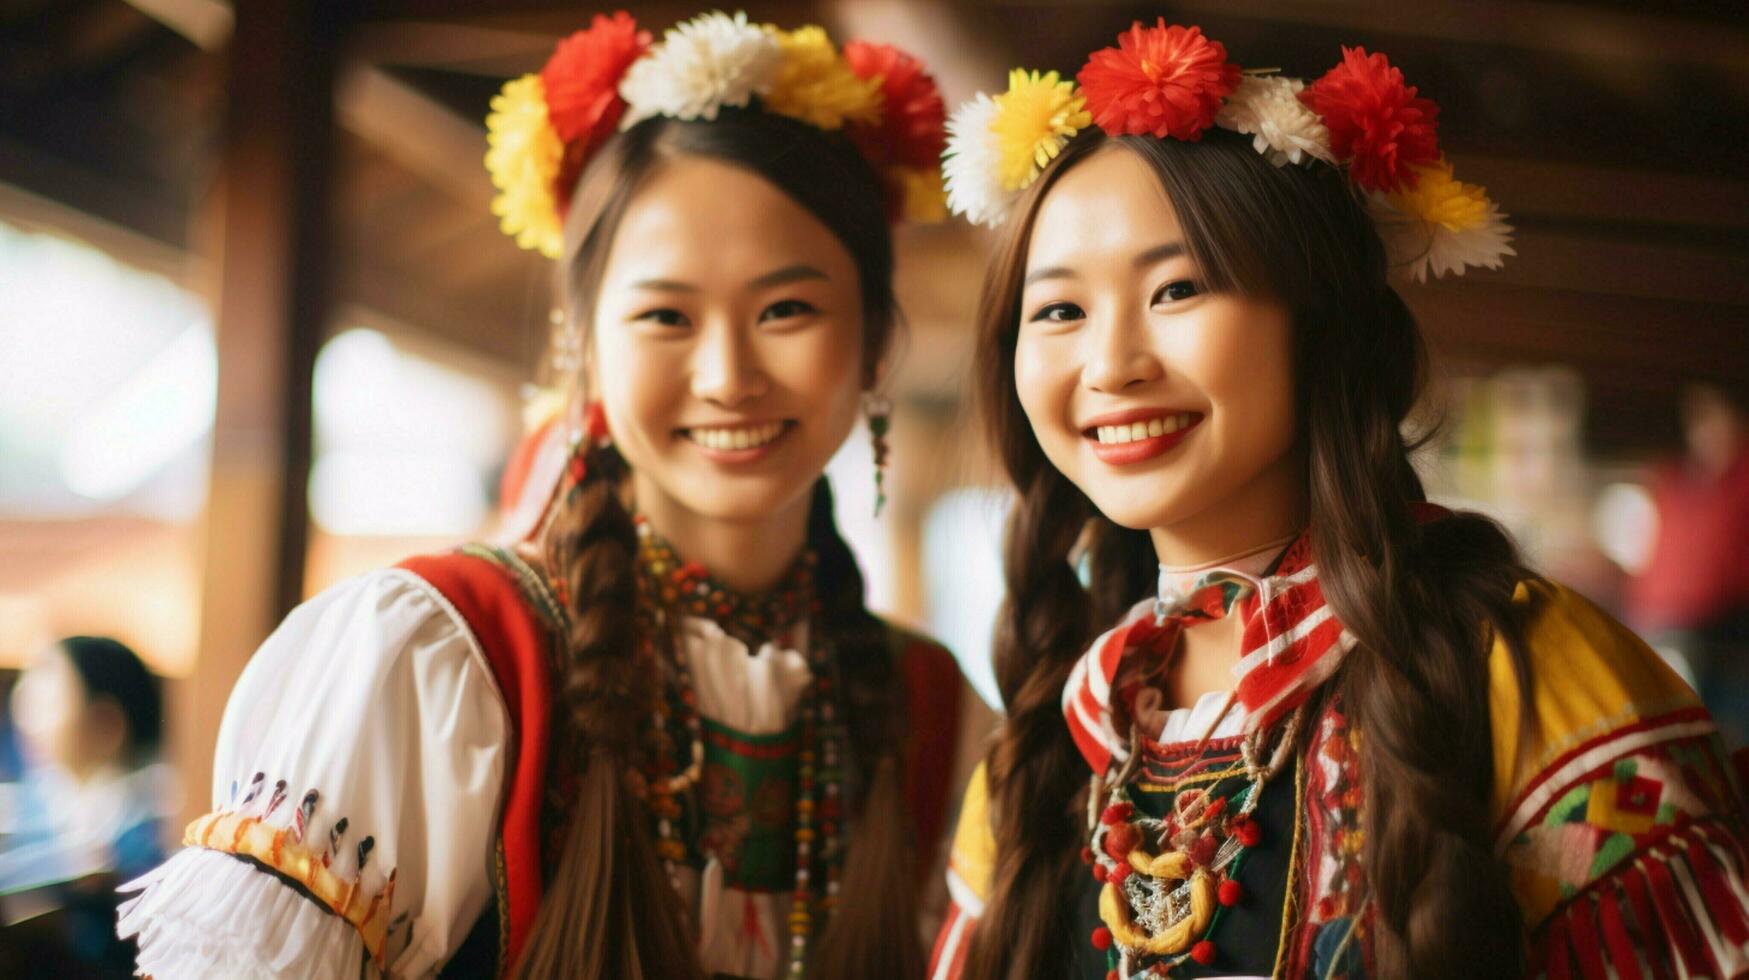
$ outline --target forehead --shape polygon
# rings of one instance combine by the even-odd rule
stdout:
[[[1133,152],[1109,143],[1064,173],[1046,193],[1037,211],[1028,246],[1028,268],[1055,266],[1076,268],[1134,255],[1164,243],[1183,240],[1176,215],[1155,171]]]
[[[848,253],[827,227],[782,190],[747,169],[712,159],[682,156],[661,162],[632,198],[617,228],[607,278],[625,275],[672,274],[678,264],[700,270],[742,271],[756,266],[758,273],[796,261],[850,263]]]

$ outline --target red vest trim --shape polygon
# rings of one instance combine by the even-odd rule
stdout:
[[[546,784],[552,719],[551,640],[545,625],[533,612],[511,572],[489,560],[460,553],[412,557],[399,565],[428,582],[454,606],[471,628],[492,669],[512,723],[513,746],[500,827],[502,870],[500,915],[508,930],[500,937],[501,971],[516,961],[527,942],[542,895],[541,816]]]

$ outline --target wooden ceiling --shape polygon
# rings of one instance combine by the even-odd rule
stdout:
[[[1135,17],[1198,22],[1239,60],[1312,76],[1332,64],[1344,42],[1383,51],[1442,106],[1441,142],[1466,179],[1485,183],[1518,225],[1518,258],[1501,271],[1404,289],[1427,327],[1444,370],[1470,374],[1509,364],[1569,363],[1583,372],[1591,392],[1589,440],[1604,453],[1635,453],[1673,439],[1675,390],[1690,379],[1749,386],[1749,24],[1736,4],[1512,1],[1400,0],[1389,4],[1275,0],[1191,0],[1169,5],[1018,2],[941,4],[896,0],[748,3],[751,15],[784,23],[822,22],[838,36],[873,36],[914,50],[935,68],[950,103],[997,84],[1009,64],[1071,71]],[[342,53],[335,89],[337,140],[332,255],[340,304],[518,366],[532,364],[543,336],[550,268],[497,233],[482,163],[485,106],[504,77],[538,68],[557,38],[587,19],[576,2],[384,0],[360,4],[312,3],[320,28]],[[211,191],[224,111],[230,7],[216,0],[0,0],[0,182],[186,252],[201,252],[198,216]],[[986,240],[964,226],[901,230],[901,291],[912,329],[904,380],[913,393],[952,401],[964,372],[969,318]],[[697,12],[697,4],[629,4],[642,23],[660,27]]]

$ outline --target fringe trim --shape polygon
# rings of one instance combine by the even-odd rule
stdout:
[[[328,856],[307,848],[291,836],[291,828],[271,826],[252,816],[220,811],[196,819],[186,827],[183,844],[250,858],[298,883],[327,908],[355,928],[371,958],[380,970],[385,966],[383,957],[395,887],[395,871],[389,871],[386,885],[374,894],[364,894],[360,886],[362,873],[347,881],[330,870]],[[368,849],[361,852],[361,861],[369,853]]]
[[[1744,883],[1749,857],[1743,840],[1724,821],[1710,819],[1681,825],[1584,889],[1551,916],[1533,942],[1530,963],[1547,980],[1685,980],[1690,977],[1736,977],[1749,972],[1749,888]]]

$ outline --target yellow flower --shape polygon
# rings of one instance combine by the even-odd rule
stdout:
[[[538,75],[530,74],[507,82],[499,95],[493,97],[487,121],[488,150],[484,162],[497,193],[492,202],[491,211],[500,218],[500,229],[524,249],[536,249],[549,258],[559,258],[563,232],[554,191],[563,153],[562,143],[549,121],[543,85]]]
[[[1057,155],[1066,141],[1092,122],[1090,113],[1085,110],[1085,99],[1071,80],[1062,80],[1054,70],[1043,74],[1014,68],[1010,75],[1008,91],[994,98],[999,108],[991,125],[999,144],[998,176],[1003,190],[1016,191],[1026,188],[1037,177],[1042,167]]]
[[[782,31],[772,27],[766,29],[779,41],[782,57],[772,88],[763,98],[765,108],[827,130],[838,130],[848,122],[873,124],[879,121],[882,109],[881,78],[862,79],[855,74],[821,27],[807,26],[793,31]]]
[[[1391,193],[1387,197],[1391,205],[1400,212],[1454,232],[1468,231],[1482,226],[1488,219],[1492,204],[1483,187],[1455,181],[1450,164],[1442,159],[1434,167],[1413,167],[1418,177],[1415,188]]]
[[[947,216],[947,199],[939,167],[924,169],[896,166],[888,169],[892,185],[897,187],[902,195],[901,219],[909,224],[934,224],[945,220]]]

